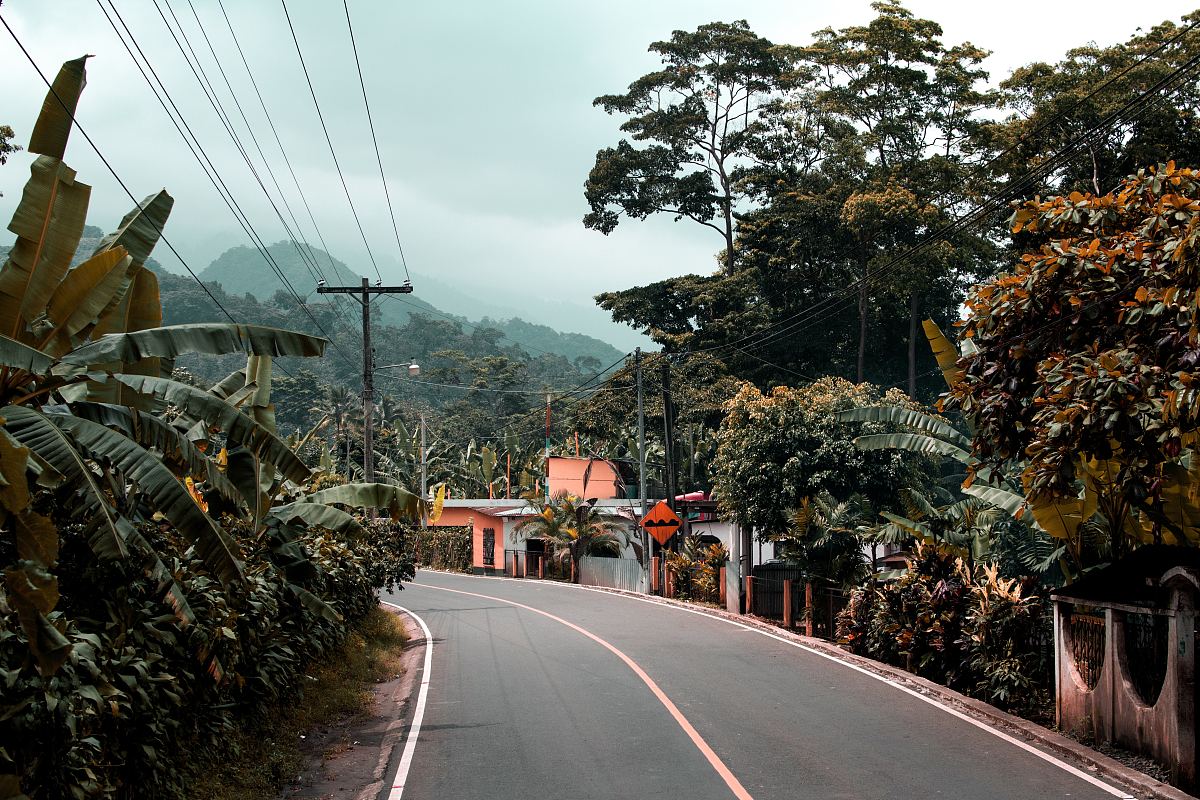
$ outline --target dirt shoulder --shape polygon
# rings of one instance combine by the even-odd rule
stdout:
[[[361,713],[345,716],[309,732],[302,747],[306,759],[299,777],[278,795],[280,800],[328,800],[334,798],[373,800],[383,795],[401,742],[420,670],[420,661],[425,645],[423,634],[411,618],[386,606],[380,606],[405,631],[405,642],[394,654],[394,669],[390,677],[369,687],[369,699]]]

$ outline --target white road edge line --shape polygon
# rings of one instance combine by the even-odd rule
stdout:
[[[418,623],[425,639],[425,650],[422,671],[422,676],[412,722],[392,786],[386,800],[401,800],[409,772],[412,765],[415,749],[420,733],[427,701],[430,682],[433,645],[431,632],[424,620],[413,612],[399,605],[381,600],[380,602],[409,616]]]
[[[592,587],[546,581],[533,581],[540,584],[584,590],[646,603],[659,607],[697,615],[761,635],[818,656],[868,676],[914,697],[1026,751],[1047,762],[1097,787],[1121,800],[1138,800],[1134,796],[1032,745],[881,675],[808,646],[760,629],[702,611],[641,597],[608,591]],[[529,579],[503,578],[495,577],[489,579],[509,581],[516,583],[529,582]]]

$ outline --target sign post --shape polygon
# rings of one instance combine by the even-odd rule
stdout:
[[[642,528],[646,530],[653,539],[659,543],[660,547],[664,547],[671,538],[682,526],[682,521],[665,501],[659,501],[640,522]],[[659,585],[665,587],[665,581],[661,581]]]

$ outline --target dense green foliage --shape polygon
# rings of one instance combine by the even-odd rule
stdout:
[[[858,493],[876,510],[892,505],[900,488],[927,480],[928,465],[919,456],[895,451],[865,451],[855,446],[855,436],[866,433],[880,433],[894,428],[888,424],[840,422],[834,417],[835,412],[882,403],[906,408],[912,402],[895,389],[882,395],[871,384],[853,384],[840,378],[825,378],[810,385],[794,389],[779,386],[766,396],[748,384],[727,404],[727,415],[718,432],[717,452],[712,467],[714,490],[723,514],[738,523],[754,527],[763,536],[787,532],[792,510],[800,507],[803,500],[825,493],[842,500]]]
[[[90,191],[62,161],[73,124],[70,113],[85,84],[85,57],[63,64],[30,139],[31,174],[9,227],[17,235],[0,271],[0,522],[7,534],[0,542],[0,685],[0,794],[42,800],[180,796],[190,754],[217,750],[231,724],[299,690],[306,662],[342,643],[351,624],[376,605],[378,589],[412,577],[409,540],[389,523],[364,523],[343,509],[382,508],[394,519],[417,512],[417,497],[396,485],[345,482],[313,471],[277,433],[271,393],[274,357],[319,357],[326,341],[300,332],[251,324],[196,323],[163,327],[158,277],[146,264],[173,209],[165,189],[144,199],[79,261]],[[175,359],[191,353],[214,357],[237,353],[241,367],[205,389],[189,374],[176,381]]]
[[[29,667],[29,644],[12,608],[0,606],[0,676],[4,684],[3,767],[19,774],[26,793],[34,800],[65,798],[180,797],[185,787],[186,766],[197,753],[220,753],[229,729],[265,705],[302,691],[305,665],[342,644],[351,624],[375,606],[378,589],[412,578],[413,568],[404,530],[381,522],[360,535],[344,536],[313,529],[297,539],[315,570],[305,589],[324,605],[307,604],[294,590],[280,559],[265,540],[255,540],[247,526],[231,529],[243,544],[246,578],[233,590],[225,590],[185,541],[169,529],[147,524],[141,532],[172,571],[194,614],[194,622],[184,627],[164,607],[152,560],[98,561],[90,551],[83,527],[65,527],[58,569],[63,599],[50,619],[73,646],[68,659],[57,673],[41,674]],[[11,546],[6,542],[0,560],[11,563]]]
[[[1052,682],[1045,600],[1027,591],[1018,580],[1000,578],[995,567],[968,568],[962,559],[944,549],[925,545],[917,547],[911,569],[894,582],[854,589],[847,609],[837,618],[838,639],[855,652],[905,669],[1011,711],[1043,714]]]
[[[417,564],[435,569],[462,572],[470,572],[472,564],[472,529],[468,527],[440,526],[414,529],[411,534],[414,540],[413,557]]]

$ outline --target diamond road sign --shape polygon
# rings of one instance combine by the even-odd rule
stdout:
[[[682,526],[682,521],[671,509],[664,500],[655,505],[641,521],[641,526],[646,529],[649,533],[660,545],[665,546],[672,536]]]

